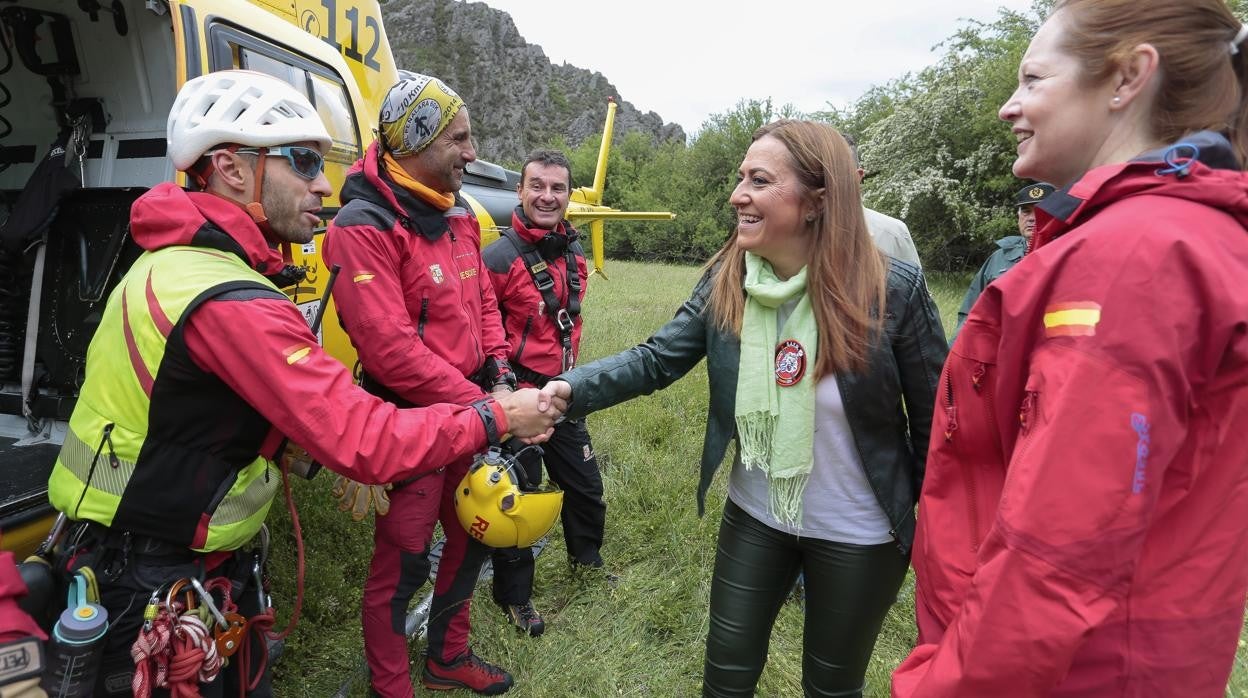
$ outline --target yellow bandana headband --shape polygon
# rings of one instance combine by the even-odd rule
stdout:
[[[386,150],[399,157],[419,153],[439,134],[445,129],[464,104],[462,98],[439,79],[406,71],[399,71],[400,80],[388,91],[382,104],[379,119],[382,137]]]

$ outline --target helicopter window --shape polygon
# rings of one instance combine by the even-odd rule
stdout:
[[[20,193],[59,132],[68,128],[71,115],[90,115],[89,140],[82,160],[72,167],[86,188],[148,186],[174,176],[164,152],[167,113],[176,93],[175,50],[171,16],[143,11],[143,0],[125,0],[117,13],[101,13],[98,23],[69,3],[58,0],[24,0],[14,5],[0,0],[0,23],[4,28],[0,42],[0,84],[12,94],[0,109],[0,191]],[[124,14],[126,31],[119,33],[116,22]]]
[[[350,97],[344,82],[333,69],[291,49],[260,39],[233,26],[217,23],[209,27],[212,63],[213,70],[235,67],[250,69],[272,75],[293,85],[313,103],[329,132],[333,142],[330,152],[325,155],[328,161],[349,165],[359,158],[362,148]]]
[[[305,96],[309,98],[306,71],[275,58],[257,52],[246,48],[239,48],[240,67],[264,73],[280,79],[291,84]]]
[[[340,156],[343,162],[349,164],[359,158],[360,148],[351,112],[349,98],[342,84],[315,74],[310,74],[313,91],[313,101],[333,140],[331,159],[336,159]]]

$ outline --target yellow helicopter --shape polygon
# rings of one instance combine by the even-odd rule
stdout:
[[[15,280],[15,291],[0,298],[0,410],[0,530],[2,547],[26,555],[47,534],[54,513],[46,499],[46,485],[83,377],[86,350],[109,292],[140,252],[127,235],[130,203],[154,184],[178,178],[165,154],[165,120],[178,90],[186,80],[211,71],[242,68],[273,74],[300,89],[316,107],[334,140],[325,168],[335,192],[376,133],[380,101],[398,76],[378,0],[16,0],[0,4],[0,37],[10,58],[0,75],[0,126],[0,218],[8,219],[50,143],[73,123],[75,140],[67,161],[82,183],[48,212],[47,233],[35,249],[0,257],[0,280]],[[570,219],[589,228],[595,271],[603,273],[603,221],[672,219],[672,213],[618,211],[602,204],[616,105],[610,102],[593,185],[573,191]],[[478,215],[486,243],[494,239],[516,205],[519,174],[480,160],[467,169],[462,193]],[[319,256],[319,236],[294,254],[310,270],[306,281],[285,291],[309,319],[318,315],[329,277]],[[355,353],[337,322],[326,322],[320,338],[331,354],[351,367]],[[326,199],[322,215],[331,219],[338,207],[337,196]]]

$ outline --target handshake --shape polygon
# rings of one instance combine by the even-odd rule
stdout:
[[[492,395],[502,407],[507,417],[509,433],[528,443],[542,443],[552,435],[554,425],[561,420],[568,407],[571,396],[571,387],[567,382],[555,380],[550,382],[541,390],[529,388],[511,392],[498,391]]]
[[[503,408],[508,420],[509,433],[528,444],[543,443],[551,437],[554,425],[561,420],[571,398],[571,386],[563,381],[551,381],[541,390],[530,388],[517,391],[499,390],[491,395]],[[345,476],[338,475],[330,494],[337,500],[340,511],[350,511],[353,521],[362,521],[371,507],[377,514],[383,516],[390,510],[389,494],[392,485],[364,485]],[[303,449],[289,449],[284,458],[290,458],[296,451],[310,462],[310,458]]]

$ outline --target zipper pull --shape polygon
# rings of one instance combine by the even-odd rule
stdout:
[[[980,361],[972,375],[972,385],[975,391],[980,392],[982,385],[982,380],[986,373],[988,365]]]
[[[1020,407],[1019,413],[1020,429],[1023,434],[1027,434],[1032,423],[1031,417],[1036,407],[1038,399],[1038,391],[1027,391]]]
[[[953,434],[958,428],[956,406],[952,405],[946,406],[947,422],[944,434],[946,441],[948,442],[952,440]]]
[[[110,423],[104,427],[104,438],[109,450],[109,455],[108,457],[110,466],[114,469],[118,469],[120,465],[119,459],[116,455],[113,443],[111,440],[111,433],[114,427],[114,423]]]

